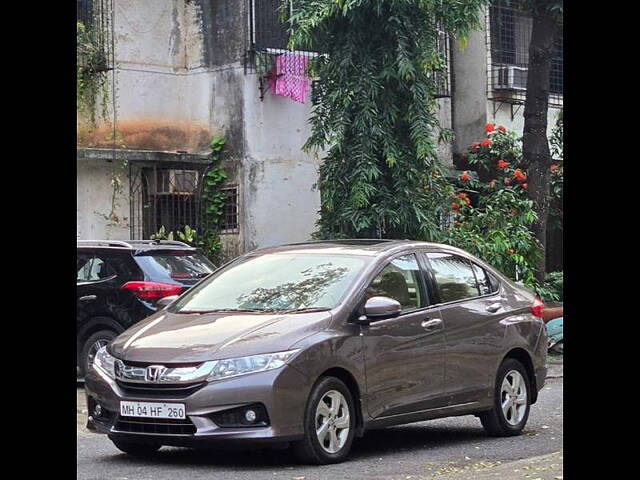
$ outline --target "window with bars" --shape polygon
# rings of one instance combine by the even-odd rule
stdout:
[[[532,28],[532,19],[529,14],[513,6],[513,2],[506,0],[493,0],[488,11],[488,19],[487,24],[489,32],[487,37],[488,51],[488,80],[489,98],[518,103],[523,103],[526,96],[526,87],[529,57],[529,50]],[[556,41],[550,75],[550,91],[549,104],[558,105],[562,104],[563,80],[563,43],[561,30]]]
[[[239,214],[238,205],[238,186],[231,186],[220,189],[222,193],[227,194],[223,208],[223,217],[221,225],[221,233],[225,234],[238,233],[239,231],[238,212]]]
[[[172,165],[162,165],[158,164],[135,166],[130,166],[130,226],[132,239],[147,239],[158,232],[162,226],[168,232],[183,231],[186,225],[196,230],[200,230],[201,218],[201,200],[200,193],[201,179],[204,167],[200,165],[177,163]]]

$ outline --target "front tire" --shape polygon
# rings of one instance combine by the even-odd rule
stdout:
[[[115,439],[111,438],[112,443],[120,450],[125,453],[133,456],[144,457],[152,455],[158,451],[161,447],[160,445],[150,444],[137,443],[124,440]]]
[[[111,330],[101,330],[94,333],[86,339],[81,350],[80,357],[80,363],[79,367],[80,371],[80,376],[84,378],[86,374],[92,366],[93,359],[98,350],[103,346],[105,346],[113,340],[117,335],[117,333]]]
[[[498,370],[494,395],[494,406],[492,410],[478,414],[485,431],[490,435],[500,437],[507,436],[515,436],[521,433],[528,419],[530,408],[530,400],[531,396],[529,376],[524,366],[518,361],[508,357],[502,364]]]
[[[302,462],[314,464],[323,464],[338,463],[342,461],[348,456],[354,437],[356,422],[356,415],[353,397],[345,384],[336,377],[322,377],[312,389],[307,405],[304,418],[304,439],[293,444],[293,449],[297,456]]]

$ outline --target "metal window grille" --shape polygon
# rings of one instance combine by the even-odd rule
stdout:
[[[130,221],[131,239],[147,239],[159,231],[160,227],[164,226],[166,232],[183,230],[186,224],[197,231],[201,225],[201,191],[202,177],[205,167],[200,165],[177,163],[170,165],[130,165]]]
[[[238,186],[231,186],[221,189],[222,192],[226,194],[226,197],[223,209],[224,213],[224,216],[221,227],[221,233],[225,234],[238,233],[239,229],[238,214],[239,216],[238,201]]]
[[[111,18],[113,5],[111,0],[77,0],[77,23],[81,23],[84,27],[86,33],[91,39],[92,48],[97,50],[99,61],[91,67],[96,71],[106,71],[111,69],[113,65],[113,58],[109,55],[113,32]],[[82,67],[87,66],[87,56],[94,52],[88,52],[84,54],[81,53],[79,61]]]
[[[488,10],[487,21],[488,34],[487,39],[488,75],[488,99],[517,104],[523,104],[526,97],[526,87],[532,26],[532,19],[530,15],[518,8],[514,8],[509,0],[493,0]],[[563,49],[562,32],[560,32],[555,46],[551,69],[549,105],[562,105],[563,79]]]
[[[437,85],[437,92],[436,97],[451,97],[450,88],[451,81],[450,62],[450,57],[451,41],[450,37],[446,31],[439,27],[438,32],[438,38],[437,45],[439,53],[441,54],[445,62],[444,69],[435,72],[435,77]]]

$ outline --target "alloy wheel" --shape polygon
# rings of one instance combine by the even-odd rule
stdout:
[[[317,438],[321,446],[326,452],[334,454],[342,449],[348,439],[350,427],[350,422],[349,407],[346,399],[343,394],[336,390],[330,390],[324,394],[316,409],[315,421]]]
[[[505,376],[501,388],[501,407],[505,419],[509,424],[514,426],[519,424],[524,418],[527,408],[527,390],[525,381],[521,374],[516,370],[511,370]]]

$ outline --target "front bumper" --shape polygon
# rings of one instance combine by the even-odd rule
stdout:
[[[290,441],[302,438],[304,432],[303,425],[304,411],[311,387],[308,379],[293,367],[286,365],[279,369],[240,376],[206,384],[194,392],[184,396],[168,395],[160,391],[151,393],[132,393],[122,387],[114,380],[92,369],[85,377],[85,390],[89,409],[87,428],[97,433],[105,433],[112,437],[125,438],[130,441],[151,442],[163,445],[196,446],[222,441],[226,442],[237,441],[249,442]],[[187,419],[180,422],[163,421],[169,427],[153,428],[144,428],[134,431],[127,427],[129,421],[139,419],[120,416],[120,404],[121,400],[130,401],[172,403],[181,403],[185,405]],[[223,427],[215,424],[211,414],[260,403],[266,410],[269,421],[267,426]],[[98,417],[94,417],[92,408],[96,401],[104,412]]]

